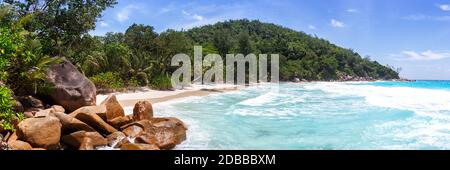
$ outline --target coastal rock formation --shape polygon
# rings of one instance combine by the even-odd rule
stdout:
[[[154,144],[161,149],[170,149],[174,148],[178,144],[179,144],[186,139],[186,131],[187,129],[183,122],[175,118],[152,118],[151,120],[145,121],[140,121],[137,123],[144,127],[144,131],[139,134],[135,141],[137,143]]]
[[[72,147],[78,148],[83,147],[83,149],[87,149],[91,148],[93,149],[98,146],[103,146],[107,145],[108,141],[102,135],[97,132],[78,131],[62,137],[62,141],[66,144]]]
[[[18,138],[23,140],[29,143],[34,147],[41,147],[47,149],[59,149],[59,143],[61,132],[61,128],[62,126],[58,118],[52,117],[42,117],[40,118],[32,118],[26,119],[19,123],[19,127],[17,133]]]
[[[136,125],[132,125],[128,127],[122,130],[122,131],[125,135],[129,137],[134,138],[140,135],[144,130],[143,128]]]
[[[29,110],[31,108],[38,108],[43,109],[44,107],[44,105],[42,101],[32,96],[20,96],[15,99],[20,102],[20,104],[23,108],[24,111]]]
[[[29,143],[19,140],[11,140],[7,142],[7,143],[12,150],[32,150],[33,148]]]
[[[163,127],[157,127],[155,133],[157,144],[161,149],[170,149],[174,148],[177,144],[179,144],[186,139],[186,129],[184,128],[175,127],[171,126],[172,127],[167,127],[161,126]]]
[[[75,116],[75,118],[82,121],[92,127],[98,131],[103,134],[108,134],[106,135],[113,133],[117,131],[116,129],[104,121],[101,117],[94,113],[87,113],[81,112]]]
[[[95,130],[90,126],[83,122],[64,113],[63,113],[55,112],[57,113],[52,113],[52,117],[53,116],[57,117],[60,121],[62,125],[62,133],[65,134],[66,134],[78,131],[83,131],[94,132]]]
[[[115,148],[120,148],[123,144],[128,143],[130,143],[126,135],[122,132],[115,132],[107,136],[108,146]]]
[[[32,113],[32,117],[27,118],[18,124],[17,131],[8,137],[6,143],[1,143],[3,149],[24,150],[68,149],[89,150],[93,150],[102,147],[120,148],[122,150],[149,150],[172,149],[186,139],[186,127],[183,122],[175,118],[157,118],[153,117],[152,103],[145,101],[138,102],[135,106],[131,115],[125,115],[123,109],[113,94],[98,106],[85,106],[77,109],[69,114],[63,113],[67,110],[61,106],[55,105],[46,109],[37,108]]]
[[[100,105],[105,107],[106,109],[106,114],[105,116],[107,121],[109,122],[115,118],[125,116],[123,108],[121,106],[117,100],[116,96],[114,95],[109,95]]]
[[[133,120],[137,121],[147,119],[151,119],[153,116],[153,109],[151,103],[148,101],[140,101],[135,104],[133,111]]]
[[[62,61],[59,63],[51,66],[48,70],[46,74],[49,83],[53,86],[53,90],[47,94],[52,99],[54,103],[60,105],[70,112],[84,106],[92,106],[96,104],[96,89],[93,83],[81,73],[77,70],[75,66],[66,59],[62,57]]]
[[[113,119],[108,122],[109,124],[116,128],[119,128],[125,125],[133,122],[133,119],[131,115],[129,115],[125,116],[117,117]]]
[[[89,113],[96,114],[102,118],[102,119],[106,121],[106,111],[107,111],[105,106],[86,106],[78,109],[69,114],[70,116],[75,117],[80,113]]]
[[[125,144],[121,146],[121,150],[159,150],[158,146],[151,144],[138,144],[129,143]]]

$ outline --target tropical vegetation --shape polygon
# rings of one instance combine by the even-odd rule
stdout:
[[[232,20],[181,31],[169,30],[159,33],[151,26],[140,24],[133,24],[124,32],[111,32],[101,36],[93,36],[88,33],[94,29],[99,18],[104,10],[114,6],[117,2],[113,0],[86,1],[72,0],[0,0],[0,112],[1,128],[10,130],[14,128],[10,122],[21,118],[21,113],[16,113],[13,109],[15,95],[35,95],[46,85],[45,72],[50,65],[60,62],[55,56],[63,56],[70,60],[85,76],[90,78],[99,89],[122,89],[128,87],[139,87],[146,86],[158,89],[171,89],[170,75],[177,67],[171,67],[171,57],[179,53],[193,54],[193,46],[198,45],[203,46],[203,53],[216,53],[222,56],[229,53],[280,54],[280,75],[283,80],[290,80],[294,77],[307,80],[337,80],[343,75],[349,76],[368,77],[375,79],[399,79],[398,73],[388,66],[384,66],[368,57],[362,57],[351,49],[342,48],[327,41],[301,32],[273,24],[247,20]]]

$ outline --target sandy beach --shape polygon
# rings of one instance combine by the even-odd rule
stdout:
[[[221,93],[225,92],[238,90],[245,87],[239,86],[223,84],[219,85],[192,85],[184,89],[180,90],[167,91],[155,90],[148,88],[143,88],[135,91],[125,92],[111,93],[116,95],[117,99],[122,106],[123,107],[129,107],[133,106],[136,102],[144,100],[150,100],[153,104],[183,98],[195,96],[205,96],[216,93]],[[97,96],[96,101],[98,105],[105,99],[106,99],[109,94],[102,94]]]

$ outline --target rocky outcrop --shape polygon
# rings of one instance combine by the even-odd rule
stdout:
[[[117,100],[115,95],[109,95],[100,105],[105,107],[106,109],[105,118],[106,116],[106,121],[109,122],[114,119],[120,117],[125,116],[124,111],[122,107]]]
[[[29,143],[34,147],[39,147],[49,149],[59,149],[59,142],[61,134],[61,128],[62,126],[58,118],[52,117],[42,117],[40,118],[32,118],[26,119],[19,123],[19,127],[17,130],[17,134],[18,138]]]
[[[184,123],[178,119],[174,118],[156,118],[152,120],[153,124],[154,128],[155,127],[156,138],[158,146],[162,149],[170,149],[174,148],[177,144],[179,144],[186,139],[186,131],[187,129]]]
[[[159,150],[159,149],[156,145],[150,144],[138,144],[128,143],[126,144],[125,144],[121,146],[121,150]]]
[[[115,148],[120,148],[122,145],[126,143],[130,143],[130,142],[127,137],[123,132],[115,132],[107,136],[108,146]]]
[[[133,120],[137,121],[147,119],[151,119],[153,116],[153,109],[151,103],[148,101],[140,101],[135,104],[133,111]]]
[[[136,125],[132,125],[122,130],[123,133],[129,137],[134,138],[138,136],[143,132],[144,132],[144,129],[141,127]]]
[[[108,122],[109,124],[116,128],[119,128],[127,124],[129,124],[133,122],[132,116],[128,115],[127,116],[117,117],[113,119]]]
[[[75,116],[75,118],[82,121],[92,127],[96,130],[103,134],[107,134],[106,135],[116,132],[117,130],[113,127],[104,121],[101,117],[96,114],[92,113],[87,113],[81,112]]]
[[[186,131],[187,129],[183,122],[178,119],[174,118],[153,118],[149,120],[142,120],[134,123],[125,129],[124,132],[125,134],[125,130],[129,131],[130,128],[133,129],[137,127],[141,127],[144,131],[139,131],[132,134],[134,135],[129,137],[136,137],[135,142],[137,143],[154,144],[161,149],[170,149],[174,148],[178,144],[179,144],[186,139]]]
[[[32,96],[20,96],[15,99],[20,102],[20,104],[23,108],[25,111],[30,109],[31,108],[36,108],[43,109],[44,107],[44,105],[42,101]]]
[[[8,141],[8,143],[7,143],[12,150],[32,150],[33,148],[29,143],[19,140],[10,140],[12,141]]]
[[[59,63],[51,66],[48,70],[46,74],[46,78],[48,79],[48,83],[53,86],[52,91],[47,94],[42,94],[49,97],[56,104],[60,105],[70,112],[84,106],[92,106],[96,104],[96,89],[93,83],[81,73],[77,69],[74,65],[64,58],[61,59],[63,60]]]
[[[102,118],[102,119],[106,121],[106,111],[107,111],[105,106],[86,106],[81,108],[80,108],[76,110],[69,114],[70,116],[75,117],[80,113],[91,113],[96,114]]]
[[[78,131],[82,131],[95,132],[95,129],[83,122],[64,113],[55,112],[57,113],[52,113],[52,117],[53,116],[57,117],[60,121],[62,125],[62,133],[65,134],[66,134]]]
[[[94,149],[95,147],[108,145],[107,144],[107,140],[101,135],[97,132],[78,131],[62,137],[62,141],[66,144],[72,147],[78,148],[83,147],[83,149],[87,149],[91,148]]]
[[[36,108],[31,118],[27,118],[18,124],[17,131],[8,137],[8,141],[2,142],[2,149],[25,150],[70,149],[87,150],[91,150],[106,146],[123,150],[148,150],[171,149],[186,139],[186,126],[179,119],[173,118],[157,118],[153,117],[153,112],[151,103],[147,101],[139,102],[136,104],[132,115],[125,115],[123,109],[120,105],[115,96],[111,95],[98,106],[87,106],[79,108],[69,114],[63,113],[67,110],[60,106],[54,105],[46,109]]]

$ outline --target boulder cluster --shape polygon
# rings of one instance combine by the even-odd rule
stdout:
[[[42,102],[29,96],[24,104],[32,106],[34,109],[25,112],[26,118],[17,125],[17,130],[6,140],[9,149],[18,150],[56,150],[65,149],[94,150],[100,147],[124,150],[150,150],[171,149],[186,139],[186,132],[187,128],[183,122],[176,118],[153,117],[153,111],[152,104],[148,101],[141,101],[135,104],[132,115],[125,115],[124,111],[114,95],[109,95],[100,105],[80,107],[72,112],[67,113],[63,106],[56,105],[43,109]]]

